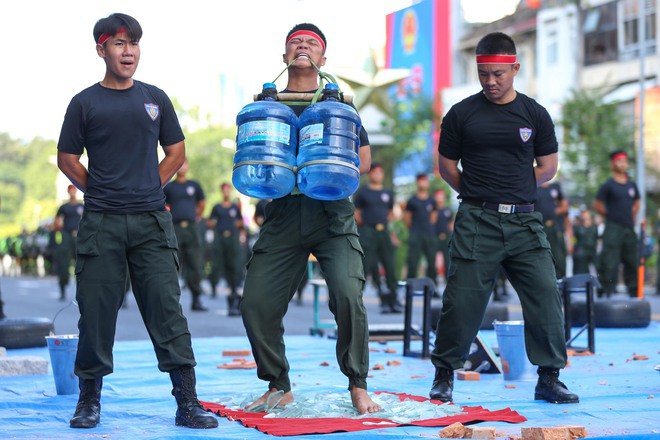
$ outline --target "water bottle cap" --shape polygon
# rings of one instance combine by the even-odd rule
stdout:
[[[326,83],[324,87],[325,90],[339,90],[339,88],[337,84],[333,83]]]
[[[263,84],[263,89],[266,90],[264,89],[276,88],[276,85],[274,83],[268,82]]]

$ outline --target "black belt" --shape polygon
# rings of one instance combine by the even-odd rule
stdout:
[[[176,225],[181,227],[182,228],[186,228],[192,224],[193,222],[185,220],[183,220],[181,221],[175,222]]]
[[[490,202],[482,201],[474,199],[463,199],[462,202],[472,205],[488,209],[494,210],[500,213],[514,213],[518,212],[525,213],[534,212],[534,203],[518,204],[511,204]]]
[[[369,225],[368,226],[376,230],[377,231],[383,231],[387,228],[386,224],[380,223],[377,224]]]

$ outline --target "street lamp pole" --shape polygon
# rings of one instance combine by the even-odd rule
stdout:
[[[644,130],[644,114],[645,92],[645,57],[646,53],[645,18],[646,0],[638,0],[638,28],[639,60],[640,71],[639,80],[640,89],[639,102],[639,124],[638,128],[639,136],[637,159],[637,184],[640,195],[640,207],[636,223],[638,227],[646,216],[646,200],[645,167]]]

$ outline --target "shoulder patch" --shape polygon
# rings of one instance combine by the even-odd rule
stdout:
[[[149,103],[145,103],[144,105],[146,111],[150,118],[154,121],[158,118],[159,112],[159,107],[157,104]]]
[[[519,131],[520,136],[522,140],[522,141],[526,143],[530,138],[532,134],[532,129],[526,127],[524,128],[520,128]]]

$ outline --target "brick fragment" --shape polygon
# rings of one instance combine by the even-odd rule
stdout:
[[[568,429],[565,427],[526,427],[521,428],[522,440],[571,440]]]
[[[375,370],[384,370],[384,366],[380,364],[375,364],[372,369]]]
[[[587,436],[587,432],[585,427],[583,426],[560,426],[560,428],[565,428],[567,429],[569,434],[569,438],[573,440],[580,438],[586,438]]]
[[[472,371],[458,371],[457,370],[456,375],[457,380],[475,381],[479,381],[480,379],[480,373]]]
[[[496,432],[495,428],[487,427],[466,427],[465,430],[466,430],[464,438],[481,439],[496,439]]]
[[[633,358],[633,360],[637,361],[644,360],[648,360],[648,356],[642,355],[634,355]]]
[[[463,438],[465,433],[465,427],[461,422],[456,422],[444,428],[438,433],[441,438]]]
[[[392,360],[387,362],[387,366],[396,366],[401,365],[401,362],[396,360]]]
[[[222,352],[222,356],[230,356],[234,357],[243,356],[250,356],[252,355],[251,350],[223,350]]]

